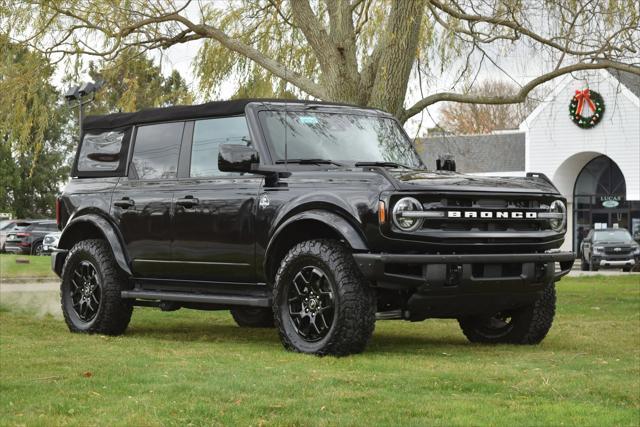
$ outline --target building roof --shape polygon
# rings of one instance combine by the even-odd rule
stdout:
[[[240,99],[227,101],[218,101],[195,105],[185,105],[146,109],[135,112],[88,116],[83,121],[83,130],[106,130],[127,128],[134,125],[167,121],[230,116],[244,114],[246,105],[253,102],[320,105],[335,106],[346,106],[346,104],[339,104],[327,102],[277,99]]]
[[[635,74],[628,72],[610,68],[606,70],[613,76],[636,96],[640,98],[640,75]]]
[[[506,132],[497,134],[475,135],[447,135],[423,138],[418,141],[422,146],[421,154],[427,166],[433,168],[438,157],[449,154],[454,156],[456,163],[457,171],[464,173],[503,172],[525,171],[525,132]]]

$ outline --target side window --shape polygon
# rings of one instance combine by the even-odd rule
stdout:
[[[132,168],[137,178],[142,180],[159,179],[171,179],[176,178],[179,151],[184,126],[184,122],[174,122],[170,123],[165,123],[141,126],[137,130],[132,162]]]
[[[250,145],[250,138],[245,116],[239,116],[233,117],[199,120],[195,122],[192,147],[190,173],[190,177],[204,177],[225,175],[229,175],[218,170],[218,146],[225,143]]]
[[[84,135],[78,159],[77,170],[80,172],[105,171],[113,171],[117,170],[120,163],[120,156],[124,132],[110,131],[96,134],[88,133]]]

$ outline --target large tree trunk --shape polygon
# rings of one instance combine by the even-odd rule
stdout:
[[[417,46],[420,34],[420,28],[425,6],[423,0],[395,0],[383,36],[377,49],[381,50],[380,57],[368,105],[385,110],[399,117],[403,110],[403,103],[406,93],[410,74],[416,55]]]

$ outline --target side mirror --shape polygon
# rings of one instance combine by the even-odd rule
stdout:
[[[436,161],[436,169],[438,170],[442,170],[454,172],[456,171],[456,163],[454,157],[450,155],[446,155],[439,157]]]
[[[254,148],[239,144],[222,144],[219,146],[218,161],[218,169],[223,172],[252,172],[255,167],[259,164],[259,153]]]

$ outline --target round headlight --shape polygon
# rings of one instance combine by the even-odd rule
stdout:
[[[559,214],[558,218],[551,218],[549,222],[552,229],[557,232],[563,232],[565,227],[566,221],[566,207],[564,203],[560,200],[555,200],[550,204],[549,208],[549,212]]]
[[[392,214],[393,223],[399,228],[404,231],[413,231],[419,228],[423,222],[422,218],[403,216],[403,212],[414,211],[422,211],[422,204],[416,199],[410,197],[406,197],[399,200],[395,205],[393,209],[393,216]]]

